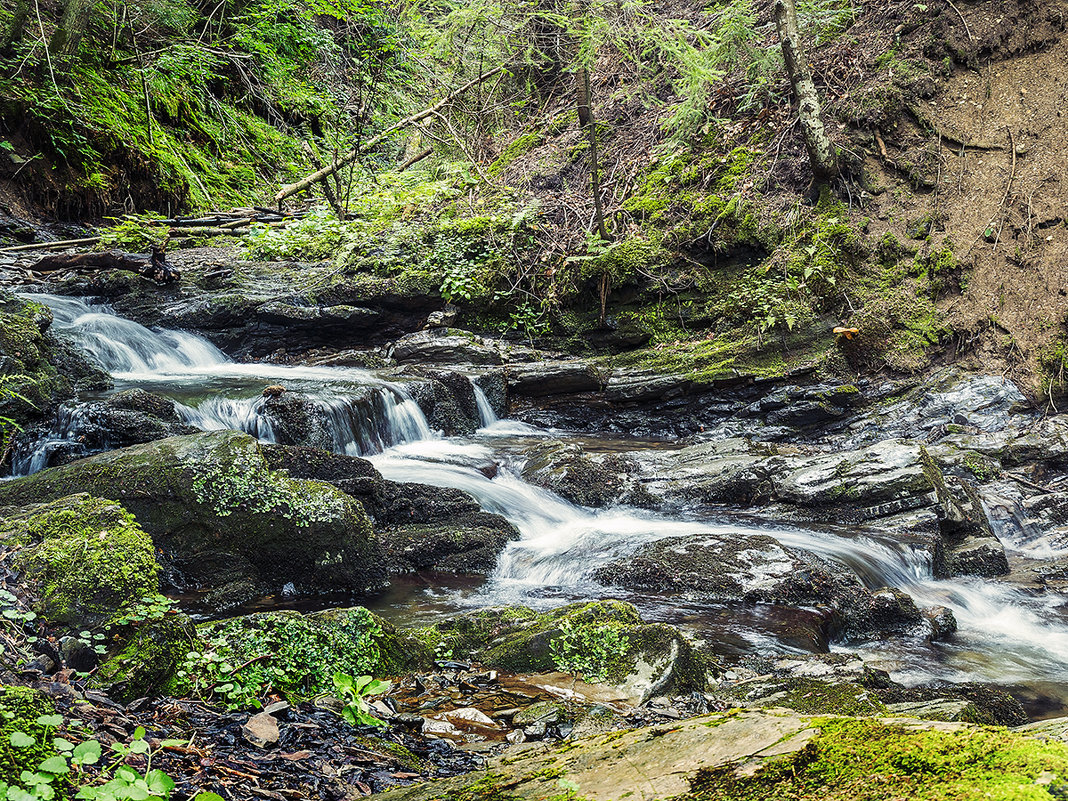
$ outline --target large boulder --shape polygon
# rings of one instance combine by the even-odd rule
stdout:
[[[120,648],[101,663],[92,676],[91,686],[106,690],[111,697],[121,703],[128,703],[136,699],[155,696],[173,690],[175,678],[196,642],[195,626],[187,615],[172,613],[157,621],[145,622],[122,639]]]
[[[424,379],[410,383],[405,387],[412,398],[420,408],[432,429],[440,430],[447,436],[470,435],[480,427],[481,422],[472,381],[467,375],[453,371],[416,369],[403,370],[402,375],[414,375]]]
[[[655,696],[704,690],[712,666],[673,626],[644,622],[633,605],[615,600],[574,604],[541,613],[525,607],[503,607],[486,609],[450,618],[421,631],[421,637],[438,651],[450,652],[454,658],[473,659],[491,668],[520,673],[560,670],[616,687],[637,703]]]
[[[893,589],[868,590],[853,573],[843,567],[798,549],[785,547],[770,536],[722,536],[711,534],[690,537],[672,537],[645,544],[633,555],[597,569],[594,578],[632,590],[661,592],[693,598],[705,603],[769,603],[794,607],[819,606],[832,614],[830,633],[848,637],[865,637],[877,633],[903,633],[923,624],[921,613],[908,595]]]
[[[57,413],[58,420],[28,431],[19,437],[15,450],[15,461],[30,459],[32,471],[66,463],[94,453],[148,442],[176,435],[193,433],[199,430],[180,418],[173,401],[141,389],[131,389],[112,395],[102,401],[64,406]]]
[[[641,483],[637,474],[638,468],[636,463],[618,454],[591,454],[579,446],[558,441],[550,441],[539,445],[528,451],[522,474],[528,482],[555,492],[575,504],[594,507],[602,507],[617,503],[649,508],[655,506],[656,500]]]
[[[51,500],[79,491],[122,502],[173,563],[173,567],[193,585],[218,589],[223,582],[233,587],[232,604],[252,599],[258,593],[287,589],[302,594],[329,592],[362,592],[379,587],[384,579],[383,559],[368,518],[361,505],[329,483],[293,478],[269,468],[255,439],[236,431],[218,431],[170,438],[86,458],[73,463],[0,484],[0,503],[23,505]]]
[[[121,505],[113,501],[80,494],[26,507],[3,509],[0,525],[0,542],[21,546],[14,563],[27,579],[35,583],[38,595],[37,612],[48,620],[77,628],[92,628],[113,620],[131,603],[158,592],[158,567],[151,539]]]
[[[604,388],[604,380],[597,370],[589,362],[575,361],[564,362],[554,361],[544,361],[509,366],[507,374],[508,388],[513,394],[531,397],[541,397],[596,392]]]
[[[383,548],[388,569],[395,573],[429,570],[460,573],[483,573],[493,571],[499,555],[508,542],[519,537],[519,531],[502,516],[484,511],[470,495],[457,489],[386,480],[368,460],[304,448],[265,446],[263,451],[272,467],[286,470],[291,476],[328,481],[358,500],[373,520],[375,532]]]

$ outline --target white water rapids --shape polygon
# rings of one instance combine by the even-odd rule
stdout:
[[[607,591],[588,578],[592,570],[652,540],[689,534],[770,535],[782,543],[847,565],[870,587],[895,586],[912,595],[919,606],[944,605],[954,610],[960,632],[948,643],[901,642],[871,643],[852,649],[906,683],[935,679],[1068,685],[1068,626],[1062,616],[1064,598],[1054,594],[1033,597],[1008,584],[982,579],[934,580],[923,553],[861,533],[849,537],[812,529],[679,518],[623,507],[595,510],[578,507],[520,478],[523,444],[548,433],[514,421],[497,420],[483,392],[475,386],[482,429],[472,438],[445,438],[434,432],[401,383],[384,380],[368,370],[236,363],[200,336],[176,331],[152,330],[118,316],[108,308],[69,298],[34,295],[53,310],[56,328],[66,332],[116,380],[116,390],[139,387],[170,397],[188,423],[202,429],[238,429],[270,442],[275,435],[263,412],[263,384],[278,383],[312,397],[330,417],[336,452],[368,457],[388,479],[459,488],[471,494],[485,509],[506,516],[522,534],[504,550],[494,574],[478,587],[461,592],[430,590],[449,607],[511,603],[543,605],[604,596]],[[79,406],[61,409],[53,431],[17,460],[16,472],[29,473],[46,465],[49,449],[76,435]],[[790,651],[788,647],[740,624],[735,633],[756,647]],[[644,611],[669,620],[673,600],[632,598]],[[1040,540],[1006,543],[1016,554],[1050,556],[1048,544]],[[492,480],[477,469],[492,460],[502,465]]]

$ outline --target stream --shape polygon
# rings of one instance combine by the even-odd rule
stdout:
[[[918,638],[830,645],[832,651],[851,651],[906,685],[935,680],[992,682],[1011,688],[1035,715],[1056,714],[1068,698],[1068,624],[1064,617],[1064,598],[1051,592],[1035,597],[1007,583],[978,578],[933,579],[926,553],[869,532],[795,527],[739,516],[711,519],[681,511],[670,515],[624,507],[595,510],[576,506],[520,478],[526,450],[547,437],[580,443],[585,449],[636,454],[673,444],[543,430],[512,420],[498,420],[476,385],[482,427],[473,436],[445,438],[431,428],[402,383],[363,369],[236,363],[202,337],[181,331],[152,330],[116,315],[110,308],[67,297],[32,295],[53,310],[55,328],[66,332],[115,379],[115,392],[137,387],[171,398],[188,424],[207,430],[238,429],[269,443],[276,437],[263,413],[265,384],[278,383],[312,397],[328,414],[335,452],[368,458],[387,479],[458,488],[472,495],[486,510],[503,515],[517,527],[522,537],[507,546],[489,578],[424,575],[396,577],[387,593],[365,603],[376,612],[401,623],[489,605],[523,604],[541,608],[585,599],[620,598],[634,603],[646,619],[673,623],[712,643],[724,655],[812,652],[815,646],[791,634],[799,619],[819,612],[769,606],[696,605],[665,596],[635,594],[603,586],[588,578],[593,570],[651,541],[671,536],[710,534],[769,535],[783,544],[846,565],[870,588],[894,586],[912,595],[919,606],[944,605],[954,611],[960,631],[946,642],[930,643]],[[51,451],[77,438],[80,406],[72,403],[61,410],[51,432],[15,455],[14,473],[24,475],[44,468]],[[1050,556],[1048,543],[1005,542],[1011,556]],[[477,469],[490,461],[501,466],[492,480]]]

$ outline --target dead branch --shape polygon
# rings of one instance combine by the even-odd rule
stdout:
[[[415,123],[439,113],[441,109],[471,88],[504,71],[506,67],[502,65],[469,81],[431,106],[401,120],[329,165],[294,183],[283,187],[275,196],[276,202],[280,204],[288,197],[310,187],[315,183],[323,180],[354,161],[361,155],[376,146],[397,131]]]

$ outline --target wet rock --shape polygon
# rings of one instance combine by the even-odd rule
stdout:
[[[570,605],[541,614],[525,607],[492,608],[450,618],[422,631],[423,640],[451,649],[455,656],[476,660],[489,667],[522,673],[564,669],[578,672],[593,680],[613,686],[635,703],[664,694],[704,689],[711,666],[671,625],[644,623],[632,605],[616,601],[602,601]]]
[[[335,442],[334,429],[326,406],[307,395],[297,392],[286,392],[273,397],[266,397],[259,402],[262,413],[268,422],[277,442],[284,445],[296,445],[327,450],[333,449]]]
[[[68,667],[81,672],[89,672],[97,666],[99,659],[92,645],[78,637],[67,636],[60,639],[60,652],[63,658],[63,663]]]
[[[487,345],[482,338],[468,332],[455,329],[434,329],[408,334],[395,341],[388,355],[399,363],[444,364],[502,364],[504,360],[499,350]]]
[[[640,547],[633,555],[596,570],[593,575],[597,580],[635,590],[680,594],[709,603],[733,602],[770,603],[797,607],[817,605],[831,609],[843,636],[867,636],[873,633],[903,633],[920,622],[920,614],[910,596],[888,587],[872,593],[849,570],[804,551],[785,547],[771,537],[762,535],[729,537],[701,535],[693,537],[666,538]]]
[[[158,571],[152,540],[125,509],[116,502],[81,494],[19,508],[7,508],[0,517],[0,542],[20,548],[14,563],[38,589],[37,612],[48,620],[80,628],[92,628],[116,619],[130,602],[159,592]]]
[[[527,364],[512,365],[508,368],[507,377],[509,391],[516,395],[531,397],[538,397],[595,392],[603,388],[604,382],[597,370],[589,362],[555,362],[550,361]]]
[[[490,370],[474,378],[473,381],[483,392],[489,405],[496,417],[501,418],[507,417],[509,413],[508,388],[507,376],[504,370]]]
[[[457,489],[385,480],[367,460],[304,448],[265,446],[264,453],[272,468],[286,470],[291,476],[328,481],[358,500],[374,522],[374,529],[384,550],[385,561],[390,572],[401,573],[423,570],[464,573],[490,572],[496,565],[497,557],[509,541],[518,538],[519,531],[502,516],[486,512],[469,494]]]
[[[407,389],[412,398],[419,406],[431,428],[441,430],[445,436],[471,435],[481,426],[480,418],[471,378],[461,373],[440,370],[406,369],[402,375],[417,375],[426,380],[409,383]]]
[[[888,711],[893,714],[921,718],[927,720],[973,722],[978,715],[978,711],[974,704],[969,701],[961,699],[931,699],[933,700],[895,703],[887,706]]]
[[[594,507],[602,507],[616,503],[652,508],[658,500],[644,488],[637,475],[638,467],[636,463],[618,454],[592,455],[579,446],[551,440],[528,451],[522,475],[528,482],[555,492],[575,504]]]
[[[930,629],[929,640],[933,642],[945,640],[957,631],[957,623],[953,611],[943,606],[923,608],[921,612],[926,620]]]
[[[91,492],[123,503],[165,552],[183,557],[188,580],[195,586],[213,586],[213,576],[200,568],[197,554],[227,551],[246,567],[248,577],[267,591],[278,591],[291,582],[296,592],[305,594],[332,591],[361,592],[380,585],[384,575],[382,553],[372,536],[370,520],[357,502],[329,484],[293,478],[270,470],[256,441],[247,435],[225,431],[175,437],[111,452],[0,484],[0,503],[32,503],[69,494],[73,490]]]
[[[687,394],[692,385],[692,381],[683,376],[641,372],[615,372],[608,379],[605,385],[605,399],[610,402],[626,404],[655,401],[659,402],[675,400]]]
[[[994,536],[984,537],[975,536],[964,538],[946,548],[946,564],[950,576],[970,576],[996,577],[1010,573],[1008,561],[1002,544]]]

